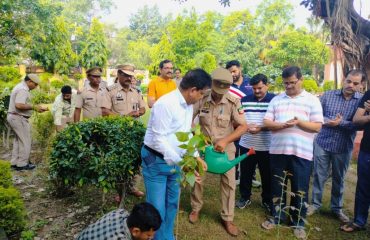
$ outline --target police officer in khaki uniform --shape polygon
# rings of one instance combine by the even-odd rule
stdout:
[[[106,88],[102,87],[100,83],[101,83],[102,69],[98,67],[94,67],[86,71],[87,77],[89,80],[89,84],[83,89],[81,93],[78,94],[76,101],[76,106],[74,116],[74,121],[76,122],[80,121],[81,109],[83,109],[83,119],[95,118],[101,116],[102,116],[102,110],[101,108],[104,97],[106,93]]]
[[[11,164],[12,168],[18,170],[31,170],[35,168],[35,165],[31,164],[29,160],[31,149],[31,130],[29,120],[31,116],[33,110],[40,112],[48,110],[46,107],[31,105],[30,91],[36,88],[40,82],[39,77],[35,74],[28,74],[23,81],[15,86],[11,94],[10,101],[7,118],[8,122],[15,134],[12,153]]]
[[[212,74],[212,87],[211,92],[207,93],[199,102],[194,105],[194,117],[199,116],[199,121],[202,132],[212,140],[216,151],[226,152],[230,160],[234,159],[236,150],[233,141],[237,139],[247,131],[247,125],[244,117],[244,113],[239,99],[232,96],[228,93],[230,87],[233,81],[232,77],[228,70],[221,68],[217,68]],[[221,176],[220,185],[221,183],[221,198],[222,208],[221,213],[222,223],[225,229],[230,235],[235,236],[239,234],[238,228],[233,224],[235,200],[235,191],[236,187],[235,178],[235,168],[233,168]],[[199,218],[199,213],[203,204],[203,183],[195,183],[191,196],[191,201],[192,211],[189,216],[189,221],[193,223],[197,222]]]
[[[141,94],[137,89],[132,87],[132,79],[134,76],[134,66],[128,64],[124,65],[119,65],[117,73],[118,82],[115,84],[107,88],[108,92],[105,97],[102,106],[102,111],[104,116],[111,115],[131,116],[136,118],[141,116],[141,115],[145,114],[145,103]]]

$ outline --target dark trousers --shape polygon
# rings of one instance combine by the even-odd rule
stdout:
[[[370,153],[368,152],[360,151],[358,159],[358,164],[357,169],[358,179],[356,188],[355,201],[355,208],[354,215],[355,213],[354,223],[362,227],[366,225],[368,217],[370,204]]]
[[[240,162],[240,167],[241,175],[239,188],[241,197],[245,200],[249,200],[251,196],[252,182],[256,167],[258,163],[258,165],[261,178],[262,186],[262,194],[261,192],[262,202],[267,202],[270,206],[272,200],[271,195],[271,186],[270,163],[270,155],[268,151],[256,151],[255,155],[248,156],[248,158]],[[247,153],[250,149],[240,146],[241,155]]]
[[[307,210],[306,205],[308,196],[310,173],[312,165],[312,161],[307,160],[293,155],[275,154],[271,154],[270,162],[272,181],[271,181],[273,205],[272,212],[276,224],[286,222],[286,211],[289,212],[293,226],[304,227],[304,223],[303,219],[305,219]],[[288,194],[291,196],[290,207],[286,207],[286,195],[288,178],[290,180],[291,186],[291,192],[294,194]]]

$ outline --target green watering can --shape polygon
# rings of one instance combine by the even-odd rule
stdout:
[[[207,146],[204,153],[205,157],[205,162],[207,163],[208,169],[207,171],[211,173],[218,174],[223,174],[230,170],[231,169],[240,162],[245,159],[249,156],[255,154],[255,152],[253,148],[250,149],[248,153],[241,155],[233,160],[229,160],[226,152],[218,152],[214,150],[213,146]]]

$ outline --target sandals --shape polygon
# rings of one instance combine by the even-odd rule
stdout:
[[[358,225],[352,222],[345,224],[340,227],[340,230],[344,232],[350,233],[358,231],[365,230],[365,227],[358,226]]]
[[[270,220],[267,220],[261,224],[261,227],[267,230],[269,230],[274,229],[276,225],[273,219],[268,219]]]

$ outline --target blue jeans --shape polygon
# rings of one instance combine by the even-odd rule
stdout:
[[[173,230],[178,207],[178,203],[180,191],[179,179],[180,177],[180,169],[178,165],[170,166],[161,158],[148,151],[146,148],[142,147],[141,151],[142,163],[142,171],[146,192],[146,201],[152,204],[160,213],[162,220],[161,227],[156,232],[154,238],[156,240],[175,240]]]
[[[327,151],[323,150],[316,142],[314,145],[314,168],[313,181],[312,200],[312,204],[315,209],[319,209],[322,204],[322,197],[325,185],[325,183],[329,177],[329,173],[332,172],[332,178],[331,201],[331,208],[333,212],[338,213],[342,210],[343,204],[344,182],[346,172],[347,172],[352,153],[352,150],[345,153],[334,153]]]
[[[304,227],[304,220],[306,217],[307,208],[306,207],[310,176],[312,161],[307,160],[293,155],[275,154],[271,154],[270,157],[271,177],[272,175],[271,186],[273,203],[272,214],[274,218],[275,224],[286,222],[286,215],[285,211],[289,211],[293,226],[300,227]],[[291,186],[291,191],[295,195],[291,195],[290,208],[286,207],[286,195],[288,178],[290,180]],[[283,183],[284,175],[285,175],[284,170],[289,174],[285,179]],[[304,194],[296,194],[299,192]]]
[[[370,203],[370,153],[368,152],[360,151],[359,153],[357,171],[358,179],[356,188],[355,201],[355,206],[354,215],[355,213],[354,223],[362,227],[366,226],[369,211]]]

